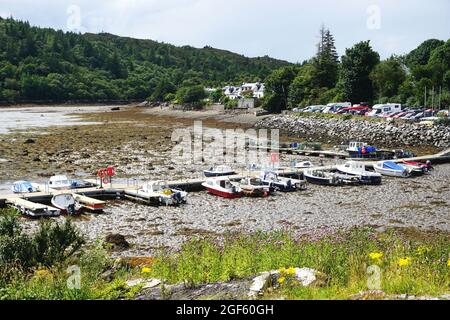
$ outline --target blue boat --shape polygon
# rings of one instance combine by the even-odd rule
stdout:
[[[37,192],[38,190],[28,181],[17,181],[15,182],[14,182],[11,188],[12,192],[17,193],[28,193]]]

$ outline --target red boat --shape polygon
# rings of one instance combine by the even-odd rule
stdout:
[[[421,162],[410,161],[406,160],[402,160],[402,163],[409,167],[414,171],[418,172],[422,172],[424,173],[429,171],[433,169],[432,168],[431,161],[426,161],[425,163]]]
[[[228,177],[213,177],[215,178],[210,178],[205,181],[202,185],[206,188],[208,192],[214,195],[226,198],[238,198],[242,196],[242,191],[240,187],[234,184],[230,181]]]

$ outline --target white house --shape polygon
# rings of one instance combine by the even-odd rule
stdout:
[[[240,86],[236,87],[237,86],[225,86],[223,89],[225,96],[229,97],[231,99],[238,99],[242,98],[242,92],[247,91],[252,91],[253,93],[253,97],[256,98],[260,98],[264,97],[264,90],[265,88],[263,83],[262,83],[256,82],[258,83],[244,83]]]

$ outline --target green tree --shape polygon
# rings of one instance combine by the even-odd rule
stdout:
[[[176,88],[174,84],[168,80],[166,79],[162,79],[158,84],[152,94],[148,99],[149,101],[156,102],[164,102],[165,98],[168,94],[172,93],[172,94],[176,92]]]
[[[282,111],[287,109],[288,105],[289,88],[292,82],[296,76],[298,72],[299,68],[296,66],[290,66],[275,70],[272,74],[268,76],[265,82],[265,92],[266,98],[264,102],[263,107],[270,112],[274,113],[278,113]]]
[[[182,87],[177,90],[176,94],[176,98],[179,103],[197,106],[201,105],[203,101],[206,97],[206,94],[204,88],[200,85],[196,85],[194,86]]]
[[[406,77],[406,73],[404,68],[400,61],[396,57],[392,57],[387,60],[380,62],[373,70],[370,75],[370,79],[372,80],[375,91],[378,98],[385,97],[390,98],[396,95],[401,84],[405,81]]]
[[[428,64],[432,51],[437,48],[443,45],[444,43],[443,41],[435,39],[431,39],[426,41],[419,45],[416,49],[412,50],[409,54],[407,54],[405,58],[406,64],[410,67],[418,65],[424,65]]]
[[[378,52],[373,51],[370,45],[370,41],[364,41],[357,44],[351,48],[346,50],[346,54],[342,57],[340,77],[342,82],[344,98],[354,103],[364,101],[372,101],[373,97],[373,87],[370,75],[375,66],[379,63],[380,59]]]
[[[312,60],[312,64],[314,67],[312,74],[312,84],[316,87],[320,87],[333,88],[336,84],[338,76],[338,67],[339,69],[338,55],[336,50],[334,38],[329,29],[326,29],[323,25],[320,31],[320,41],[317,46],[317,54]]]

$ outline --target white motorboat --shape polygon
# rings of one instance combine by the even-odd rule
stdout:
[[[356,176],[331,172],[320,170],[309,169],[304,172],[304,176],[307,181],[314,184],[336,186],[358,184],[360,181],[358,177]]]
[[[238,198],[243,195],[242,190],[239,186],[231,182],[228,177],[210,177],[206,181],[202,183],[202,186],[206,188],[209,193],[222,197],[227,198]]]
[[[269,187],[271,186],[264,185],[261,179],[256,177],[247,177],[241,180],[239,185],[244,195],[252,197],[266,197],[268,196],[275,191],[274,187]]]
[[[411,174],[409,169],[405,165],[394,163],[396,162],[390,161],[382,161],[374,164],[374,167],[375,171],[383,175],[397,177],[407,177]]]
[[[60,190],[67,190],[72,188],[72,182],[64,175],[57,175],[50,177],[50,178],[48,182],[48,186],[53,189]]]
[[[349,161],[344,164],[337,166],[337,170],[345,174],[356,176],[360,178],[360,182],[364,184],[380,184],[382,180],[382,175],[379,173],[368,171],[363,163],[356,161]]]
[[[304,161],[296,163],[295,168],[298,169],[305,169],[314,167],[315,165],[309,161]]]
[[[203,172],[206,178],[207,177],[211,177],[226,176],[235,174],[235,171],[231,169],[232,168],[226,165],[220,165],[218,166],[217,166],[208,170],[204,170]]]
[[[51,200],[52,205],[56,208],[60,210],[62,214],[66,214],[75,215],[80,213],[81,211],[82,206],[77,202],[72,194],[68,193],[64,193],[62,194],[58,194],[53,196]]]
[[[261,180],[263,184],[274,188],[275,190],[283,192],[287,192],[306,189],[306,184],[304,180],[300,180],[281,177],[274,171],[267,171],[261,173]]]
[[[166,205],[166,206],[171,205],[179,205],[187,202],[187,197],[188,193],[184,191],[177,189],[168,187],[166,183],[162,181],[152,181],[143,185],[143,187],[137,192],[143,193],[151,197],[157,197],[159,204]]]

